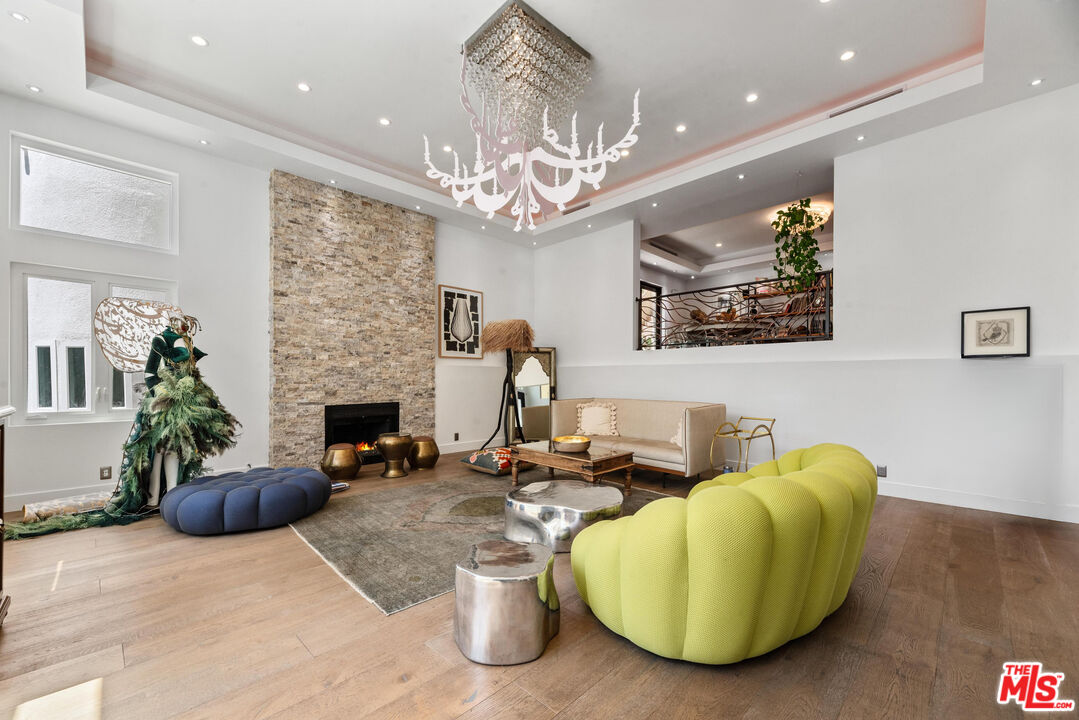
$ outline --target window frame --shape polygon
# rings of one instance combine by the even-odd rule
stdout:
[[[11,263],[11,336],[10,340],[11,396],[17,411],[11,419],[12,426],[34,426],[94,422],[130,422],[135,415],[136,407],[112,407],[112,366],[105,357],[91,333],[90,345],[87,349],[87,408],[64,409],[60,406],[68,401],[58,385],[66,382],[66,356],[60,368],[61,355],[66,355],[66,346],[83,347],[70,343],[54,343],[52,350],[53,408],[48,410],[29,409],[28,399],[30,375],[29,364],[29,319],[27,315],[28,279],[32,277],[72,282],[83,282],[91,285],[91,306],[87,322],[92,323],[92,314],[101,300],[112,296],[113,288],[117,286],[165,293],[165,301],[176,305],[178,292],[177,281],[161,278],[153,278],[26,263]]]
[[[9,226],[12,230],[97,243],[106,245],[169,255],[179,255],[179,175],[175,173],[18,132],[11,131],[10,136],[10,187]],[[26,225],[21,222],[22,151],[24,147],[37,151],[143,178],[169,183],[171,187],[169,206],[169,247],[162,248],[74,233],[52,230]]]
[[[640,346],[637,350],[656,349],[662,348],[662,329],[660,319],[660,311],[661,307],[659,298],[663,295],[663,287],[655,283],[641,279],[639,283],[638,295],[641,306],[639,321],[640,326],[638,333],[640,340]],[[646,301],[643,293],[646,289],[655,293],[655,297],[646,299],[653,304],[653,322],[654,326],[652,335],[655,344],[649,348],[644,345],[644,323],[643,308]]]

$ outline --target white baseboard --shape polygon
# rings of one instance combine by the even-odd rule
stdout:
[[[474,440],[445,443],[439,443],[439,451],[443,454],[468,451],[477,450],[482,446],[486,438]],[[493,440],[490,447],[501,447],[501,444]]]
[[[4,495],[3,504],[3,512],[19,511],[27,504],[49,500],[112,490],[116,484],[115,479],[111,481],[90,485],[35,492]]]
[[[1040,502],[991,496],[974,493],[890,481],[881,479],[878,483],[879,494],[889,496],[967,508],[1074,523],[1079,523],[1079,505],[1052,505]]]

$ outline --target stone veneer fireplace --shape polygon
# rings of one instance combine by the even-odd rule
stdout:
[[[399,430],[416,434],[434,435],[434,378],[436,317],[434,265],[434,218],[276,170],[270,177],[272,330],[271,347],[270,462],[275,465],[317,466],[325,448],[325,406],[351,404],[360,398],[400,404]]]

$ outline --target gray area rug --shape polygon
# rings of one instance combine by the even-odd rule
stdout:
[[[466,555],[469,546],[482,540],[502,539],[504,498],[511,487],[511,478],[472,473],[467,476],[361,494],[333,497],[323,510],[291,524],[296,533],[352,586],[387,615],[454,590],[455,562]],[[635,488],[623,508],[623,514],[632,514],[649,502],[666,496]],[[522,474],[521,484],[548,479],[546,472]]]

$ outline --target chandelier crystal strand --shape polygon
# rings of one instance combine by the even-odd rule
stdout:
[[[590,79],[590,55],[522,2],[512,2],[505,6],[464,44],[467,81],[475,95],[493,103],[501,97],[505,114],[514,121],[519,137],[530,145],[537,145],[542,138],[541,113],[548,107],[550,124],[558,128],[566,120]],[[486,111],[495,112],[494,106],[486,106]]]

